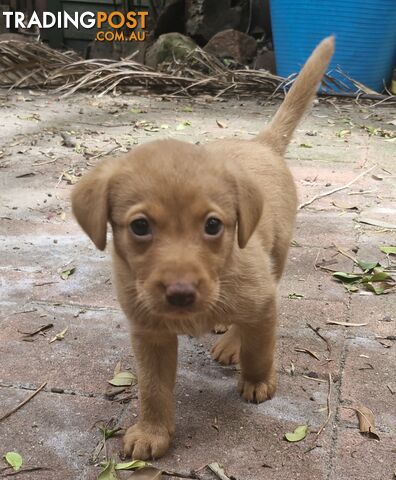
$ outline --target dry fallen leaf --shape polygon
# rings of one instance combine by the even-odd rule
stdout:
[[[350,407],[344,407],[355,411],[357,415],[359,422],[359,427],[360,433],[376,440],[381,440],[375,430],[375,422],[373,412],[368,408],[364,406],[360,406],[356,408]]]
[[[218,464],[220,463],[214,462],[210,464],[208,464],[209,469],[221,480],[230,480],[230,479],[226,474],[223,467]]]
[[[218,120],[216,120],[216,122],[219,128],[227,128],[227,125],[223,123]]]
[[[298,352],[305,353],[309,355],[318,360],[320,360],[320,359],[317,353],[308,349],[302,348],[295,348],[295,351]]]
[[[60,341],[63,340],[68,329],[68,327],[66,327],[66,328],[54,336],[49,342],[50,343],[52,343],[56,341]]]
[[[108,383],[114,386],[118,387],[122,387],[134,385],[138,382],[135,376],[131,372],[121,371],[116,374],[113,378],[113,379],[109,380]]]

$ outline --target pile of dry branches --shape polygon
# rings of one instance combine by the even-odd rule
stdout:
[[[43,87],[54,88],[63,96],[68,96],[79,90],[87,90],[98,95],[104,95],[119,86],[130,89],[141,88],[167,94],[180,95],[203,93],[214,95],[251,95],[261,93],[268,95],[288,87],[295,77],[284,79],[264,70],[242,69],[230,69],[214,56],[198,48],[193,51],[181,62],[175,60],[158,71],[135,61],[132,56],[122,60],[94,59],[85,60],[73,52],[60,52],[40,43],[29,43],[12,40],[0,42],[0,87],[21,88]],[[326,77],[324,81],[327,91],[346,90],[334,78]],[[363,93],[371,93],[364,90],[364,87],[356,82],[355,86]]]
[[[203,93],[220,94],[229,90],[236,94],[258,92],[272,93],[284,80],[266,71],[250,70],[230,70],[215,57],[198,48],[190,53],[183,64],[176,62],[166,66],[166,70],[158,71],[137,62],[131,57],[122,60],[96,59],[85,60],[71,52],[64,53],[50,48],[44,44],[19,42],[14,40],[0,42],[0,87],[55,87],[64,97],[82,89],[91,91],[102,96],[120,85],[168,93]]]
[[[0,87],[30,87],[43,86],[47,84],[50,72],[58,69],[77,61],[80,57],[75,53],[70,51],[65,53],[54,50],[41,43],[35,42],[9,40],[0,42]]]

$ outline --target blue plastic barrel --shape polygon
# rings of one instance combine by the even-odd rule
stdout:
[[[337,65],[347,75],[379,93],[384,90],[384,84],[390,81],[396,58],[396,0],[270,0],[276,64],[278,75],[286,77],[299,71],[314,48],[325,36],[336,34],[336,52],[329,68],[333,77],[344,82],[353,91],[358,90],[341,75],[336,72]]]

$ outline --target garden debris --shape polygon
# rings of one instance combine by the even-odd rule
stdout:
[[[208,464],[208,468],[221,480],[230,480],[230,477],[227,476],[224,469],[219,463],[215,462]]]
[[[375,421],[373,412],[368,408],[364,406],[354,407],[347,407],[345,406],[341,408],[354,410],[359,420],[359,427],[360,433],[373,439],[380,440],[379,436],[375,430]]]
[[[12,467],[14,471],[19,471],[23,463],[23,461],[22,457],[19,453],[15,452],[7,452],[4,456],[6,462]]]
[[[101,59],[83,59],[74,52],[64,52],[53,49],[40,42],[28,43],[12,40],[0,42],[0,87],[21,88],[44,87],[57,87],[56,91],[64,96],[70,95],[81,89],[88,90],[100,96],[113,91],[119,86],[148,90],[185,96],[190,94],[203,93],[217,95],[241,95],[250,96],[254,93],[274,94],[281,90],[286,91],[297,77],[293,76],[286,79],[272,74],[268,71],[246,68],[233,70],[219,60],[216,56],[197,47],[188,53],[183,60],[175,59],[167,66],[165,71],[158,71],[137,62],[131,56],[121,60]],[[328,91],[345,90],[344,83],[326,75],[323,81]],[[354,81],[355,86],[362,90],[362,86]],[[375,98],[389,98],[379,95],[374,95]],[[344,72],[337,72],[339,76]]]
[[[22,174],[16,176],[15,178],[24,178],[31,177],[37,175],[33,172],[30,172]]]
[[[332,381],[333,382],[331,373],[329,371],[328,376],[328,393],[326,403],[327,412],[327,416],[325,421],[318,431],[316,435],[317,438],[325,429],[330,419],[332,414],[331,405]]]
[[[388,139],[392,139],[396,137],[396,131],[394,130],[389,130],[381,128],[371,127],[373,126],[366,126],[364,125],[360,128],[362,128],[368,132],[370,136],[379,136]]]
[[[97,480],[118,480],[118,478],[115,469],[115,462],[112,460],[108,462],[103,466],[103,469],[99,476]]]
[[[129,462],[117,463],[115,465],[115,470],[136,470],[150,465],[150,464],[144,461],[140,460],[133,460]]]
[[[298,206],[298,210],[300,210],[311,204],[315,201],[322,198],[333,194],[340,191],[348,188],[358,180],[372,171],[378,165],[373,166],[367,170],[361,173],[356,177],[352,180],[343,186],[335,188],[327,192],[323,192],[320,194],[316,195],[309,200],[303,203]]]
[[[304,298],[304,295],[302,294],[294,293],[290,293],[288,296],[288,298],[293,299],[300,299]]]
[[[104,425],[99,425],[98,427],[102,435],[101,439],[96,446],[92,455],[92,462],[96,462],[99,456],[104,448],[106,452],[106,440],[112,437],[122,430],[121,428],[116,426],[116,419],[113,418]],[[107,454],[106,457],[107,459]]]
[[[138,470],[145,467],[150,465],[149,463],[139,460],[134,460],[130,462],[117,463],[112,459],[101,465],[103,469],[99,476],[97,480],[118,480],[117,470]]]
[[[383,221],[363,216],[361,216],[354,220],[359,223],[367,224],[369,225],[391,230],[396,229],[396,224]]]
[[[371,262],[359,261],[352,258],[357,264],[362,271],[362,272],[353,273],[343,272],[334,272],[333,276],[344,285],[348,292],[359,292],[361,288],[371,292],[377,295],[383,294],[396,286],[396,282],[389,272],[377,262]]]
[[[383,246],[379,247],[382,252],[388,255],[396,255],[396,246]]]
[[[99,428],[102,433],[105,440],[106,440],[112,437],[117,433],[122,430],[121,427],[112,428],[110,429],[105,426],[99,426]]]
[[[317,360],[321,360],[320,359],[317,353],[308,349],[304,348],[300,348],[296,347],[294,350],[297,352],[305,353],[309,355]]]
[[[65,180],[67,184],[72,185],[76,184],[79,180],[79,178],[81,175],[81,173],[77,175],[72,171],[68,170],[70,171],[66,171],[62,172],[59,178],[58,184],[63,180]]]
[[[112,379],[108,381],[108,383],[116,387],[126,387],[131,386],[136,384],[137,382],[136,376],[130,372],[124,371],[120,371],[122,372],[117,373]]]
[[[24,332],[19,330],[17,331],[23,335],[23,340],[29,339],[40,333],[42,333],[51,328],[54,326],[52,323],[48,323],[50,324],[43,325],[31,332]]]
[[[320,328],[321,327],[314,327],[309,323],[307,323],[308,328],[309,328],[317,335],[326,343],[326,347],[329,354],[330,356],[332,352],[332,350],[331,345],[328,339],[325,337],[319,332]]]
[[[72,137],[69,133],[63,132],[60,133],[60,134],[63,140],[63,145],[67,147],[68,148],[75,148],[77,144],[77,143],[76,139]]]
[[[302,375],[302,377],[311,380],[316,381],[320,383],[324,383],[328,382],[324,379],[318,377],[320,376],[315,372],[309,372],[309,374],[307,375]]]
[[[325,322],[330,325],[335,325],[349,327],[360,327],[368,325],[368,323],[355,323],[349,322],[333,321],[329,320],[329,321]]]
[[[308,425],[297,426],[296,429],[292,432],[286,432],[284,436],[287,441],[292,443],[301,441],[305,439],[308,433],[309,429]]]
[[[66,328],[54,336],[49,342],[50,343],[52,343],[56,341],[60,341],[64,339],[66,332],[67,334],[68,328],[67,326]]]
[[[61,271],[60,273],[60,277],[64,280],[66,280],[73,274],[75,273],[76,267],[72,266],[73,267],[70,267]]]
[[[39,393],[47,384],[47,382],[45,382],[37,389],[23,401],[18,405],[8,412],[4,414],[0,417],[0,422],[12,415],[14,413],[21,408]]]

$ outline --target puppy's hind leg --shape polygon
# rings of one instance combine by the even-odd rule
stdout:
[[[211,355],[213,359],[224,365],[229,365],[239,363],[240,356],[241,340],[239,329],[237,325],[234,324],[216,341],[211,350]]]
[[[260,403],[273,397],[276,390],[276,375],[274,361],[275,347],[276,341],[275,337],[276,325],[276,300],[274,295],[267,303],[261,317],[254,321],[239,326],[241,342],[240,360],[241,368],[241,375],[238,386],[239,391],[243,398],[249,402],[253,402]]]

